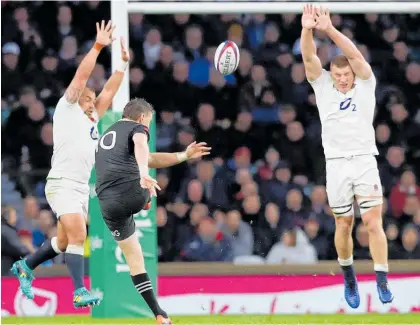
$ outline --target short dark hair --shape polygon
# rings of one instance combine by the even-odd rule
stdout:
[[[145,114],[151,112],[153,112],[153,106],[144,99],[140,98],[134,98],[128,102],[124,108],[123,113],[123,118],[127,118],[135,121],[139,118],[141,114]]]
[[[343,68],[350,65],[349,61],[346,56],[342,55],[337,55],[332,59],[330,64],[331,66],[335,66],[339,68]]]

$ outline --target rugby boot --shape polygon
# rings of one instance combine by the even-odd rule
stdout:
[[[358,308],[360,304],[360,297],[358,289],[357,281],[356,279],[353,281],[346,281],[345,279],[344,287],[345,285],[345,289],[344,293],[345,299],[349,306],[354,309]]]
[[[394,297],[391,291],[387,282],[384,282],[377,284],[377,289],[380,301],[384,304],[390,303],[393,301]]]
[[[23,294],[29,299],[33,299],[34,295],[32,289],[32,283],[34,279],[33,273],[31,269],[26,264],[25,260],[21,260],[14,263],[11,269],[12,273],[18,278],[20,284],[20,288]]]
[[[157,315],[159,316],[156,316],[156,320],[157,324],[172,324],[172,323],[169,317],[165,317],[161,315]]]
[[[100,299],[94,296],[84,287],[78,289],[74,292],[73,303],[74,307],[77,308],[82,308],[90,306],[99,305],[100,301]]]

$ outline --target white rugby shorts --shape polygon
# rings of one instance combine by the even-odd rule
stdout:
[[[326,188],[329,204],[332,210],[353,204],[355,196],[368,197],[382,197],[382,187],[376,159],[374,155],[362,155],[345,158],[326,159]]]
[[[70,214],[79,213],[87,220],[88,213],[89,197],[90,189],[88,184],[84,184],[68,179],[62,178],[60,179],[48,179],[45,188],[45,192],[46,198],[51,208],[58,218],[65,214]]]

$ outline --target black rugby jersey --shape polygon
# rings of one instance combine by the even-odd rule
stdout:
[[[98,196],[102,191],[124,183],[131,183],[134,181],[139,182],[140,178],[139,170],[134,151],[133,135],[137,133],[142,133],[146,134],[149,141],[149,131],[147,127],[133,121],[121,120],[111,126],[103,135],[99,140],[96,155],[96,192]]]

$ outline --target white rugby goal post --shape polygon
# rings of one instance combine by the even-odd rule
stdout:
[[[170,2],[166,1],[160,2],[148,2],[142,1],[134,2],[130,2],[126,0],[111,0],[111,18],[113,22],[117,26],[115,35],[124,37],[129,48],[128,39],[129,31],[128,14],[133,13],[156,14],[194,14],[249,13],[268,13],[272,14],[293,13],[301,13],[303,6],[307,2],[288,2],[284,1],[264,2],[244,2],[240,1],[222,2],[217,1],[211,2]],[[355,1],[339,2],[331,2],[319,1],[312,4],[323,5],[330,8],[331,12],[338,13],[402,13],[420,13],[420,2],[401,1],[391,2],[387,1],[367,2]],[[121,111],[130,98],[129,89],[129,72],[127,72],[122,84],[113,101],[113,111],[117,112]],[[118,66],[120,58],[120,53],[119,42],[114,42],[112,49],[112,70],[114,71]]]

